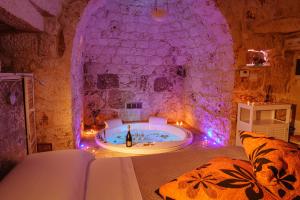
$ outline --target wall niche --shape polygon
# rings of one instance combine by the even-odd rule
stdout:
[[[269,54],[270,50],[262,50],[248,49],[246,55],[246,66],[249,67],[255,67],[270,66],[269,59]]]

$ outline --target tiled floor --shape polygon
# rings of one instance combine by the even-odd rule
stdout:
[[[94,136],[91,136],[83,138],[81,143],[82,149],[84,149],[95,154],[96,157],[123,157],[136,156],[140,156],[142,155],[129,154],[111,151],[98,146],[95,141],[95,137]],[[200,132],[187,127],[184,127],[192,131],[194,138],[192,144],[182,149],[178,150],[179,151],[186,151],[192,149],[214,148],[218,146],[213,143],[215,142],[210,140],[202,133],[198,133]]]

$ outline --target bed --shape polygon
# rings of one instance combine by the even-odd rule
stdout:
[[[246,155],[241,147],[222,147],[224,148],[207,149],[189,150],[177,152],[153,155],[123,158],[99,158],[95,159],[93,155],[88,152],[77,150],[68,150],[42,153],[30,155],[14,168],[0,183],[0,199],[5,200],[98,200],[160,200],[160,197],[153,192],[161,185],[173,179],[184,172],[195,168],[205,163],[216,156],[225,156],[240,159],[246,159]]]

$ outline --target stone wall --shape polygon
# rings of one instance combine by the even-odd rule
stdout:
[[[80,144],[82,132],[84,128],[83,112],[84,90],[84,59],[84,54],[86,39],[85,37],[86,33],[87,24],[92,14],[102,5],[102,1],[95,0],[91,0],[85,8],[81,14],[80,19],[76,27],[73,43],[71,59],[71,81],[72,103],[72,129],[74,137],[75,145],[78,148]]]
[[[85,125],[101,124],[104,120],[112,118],[119,117],[126,121],[131,121],[146,120],[152,115],[166,117],[171,121],[175,121],[183,118],[182,103],[183,77],[177,75],[178,67],[184,65],[189,54],[187,48],[187,43],[192,41],[188,39],[181,19],[174,23],[174,15],[178,8],[176,4],[170,4],[172,12],[163,22],[157,22],[151,18],[151,2],[124,1],[107,1],[104,7],[97,10],[92,16],[88,23],[86,37],[86,49],[85,54],[86,62],[84,67],[85,77],[85,93],[84,114]],[[136,102],[142,102],[142,109],[126,110],[126,103],[133,103]]]
[[[2,33],[0,36],[0,52],[5,60],[3,68],[4,72],[33,72],[36,79],[35,84],[35,95],[37,134],[38,142],[47,142],[52,143],[55,150],[60,149],[75,148],[75,141],[72,129],[72,101],[71,78],[70,72],[71,70],[71,57],[73,41],[77,24],[80,16],[86,5],[86,0],[77,0],[75,1],[65,1],[61,16],[56,18],[54,17],[46,21],[46,27],[52,27],[48,33],[30,32],[14,32]],[[78,74],[75,76],[80,76],[83,74]]]
[[[192,57],[192,62],[187,65],[187,77],[185,81],[185,108],[185,121],[194,127],[213,138],[219,143],[224,144],[228,143],[231,126],[230,120],[231,104],[233,85],[234,74],[233,67],[234,58],[232,46],[232,39],[226,21],[213,1],[196,1],[192,9],[201,18],[192,18],[195,24],[201,23],[202,26],[195,26],[190,36],[194,38],[198,38]],[[211,13],[208,15],[205,13]]]
[[[184,65],[187,53],[185,41],[186,34],[182,26],[182,21],[179,19],[177,23],[173,23],[175,10],[161,23],[156,21],[151,18],[151,2],[119,1],[109,1],[101,8],[96,11],[91,18],[87,27],[87,45],[85,53],[86,61],[84,68],[85,76],[85,101],[84,105],[85,113],[84,117],[85,125],[101,124],[104,120],[112,118],[119,117],[126,121],[131,121],[146,120],[152,115],[166,117],[171,121],[175,121],[182,118],[182,103],[181,92],[183,88],[183,78],[177,74],[178,65]],[[133,103],[136,102],[142,102],[142,109],[138,110],[126,110],[126,103]],[[174,8],[176,5],[171,4],[170,7]]]
[[[146,120],[152,115],[165,117],[172,121],[182,120],[198,129],[205,131],[212,129],[218,134],[223,135],[222,139],[227,141],[230,128],[229,114],[231,103],[231,91],[233,87],[233,72],[231,68],[233,63],[232,42],[226,22],[212,1],[202,1],[201,0],[168,2],[168,14],[166,18],[159,22],[150,17],[153,6],[150,2],[144,2],[130,1],[126,2],[113,0],[108,2],[93,14],[87,26],[85,55],[86,61],[84,68],[85,78],[84,121],[86,126],[103,123],[104,120],[119,117],[126,121]],[[141,102],[143,109],[134,111],[125,109],[126,103]]]
[[[238,1],[234,0],[222,1],[216,0],[217,4],[220,9],[227,20],[233,40],[233,44],[235,57],[235,80],[233,98],[233,107],[231,119],[232,122],[231,137],[232,144],[235,138],[237,103],[248,101],[264,101],[266,94],[266,88],[270,85],[272,88],[271,100],[275,102],[283,102],[297,104],[299,105],[299,96],[300,94],[297,90],[299,83],[295,80],[293,58],[297,50],[289,50],[285,48],[284,41],[285,35],[291,32],[295,32],[300,31],[300,5],[292,0],[283,1],[281,0],[270,1],[260,0],[244,0]],[[248,49],[265,50],[269,50],[270,65],[263,67],[246,67],[246,55]],[[249,70],[250,74],[249,77],[240,77],[240,70]],[[300,116],[298,113],[296,118],[300,120]],[[296,112],[299,113],[299,106]]]

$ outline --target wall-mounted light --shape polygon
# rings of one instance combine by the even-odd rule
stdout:
[[[168,3],[166,0],[166,9],[161,7],[158,7],[158,2],[159,1],[155,0],[155,4],[154,7],[151,12],[151,15],[153,19],[160,22],[164,20],[166,17],[167,15]]]
[[[16,82],[15,82],[11,85],[9,89],[9,93],[7,99],[8,97],[7,101],[9,104],[14,106],[16,104],[17,100],[17,93],[16,89],[17,90],[15,86],[20,82],[16,80]]]
[[[11,105],[15,105],[16,103],[17,97],[16,96],[16,92],[14,91],[12,92],[10,92],[9,97],[9,101]]]

